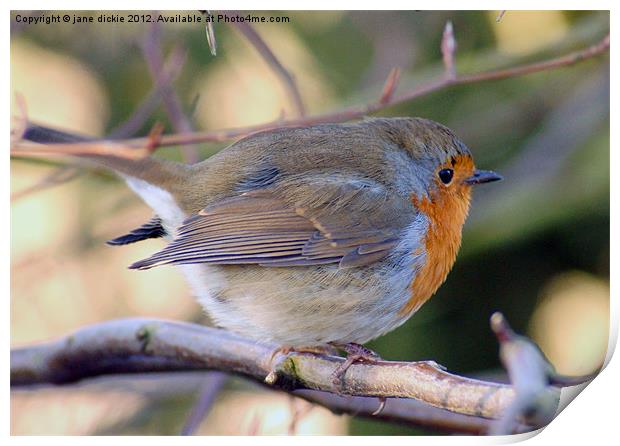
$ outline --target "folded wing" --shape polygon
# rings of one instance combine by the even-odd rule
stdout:
[[[134,263],[130,268],[145,269],[164,264],[186,264],[201,263],[225,265],[240,264],[255,264],[267,267],[298,266],[337,263],[342,267],[353,267],[366,265],[385,257],[396,244],[400,232],[411,218],[412,208],[404,199],[388,192],[383,186],[369,180],[353,181],[335,176],[320,178],[293,179],[274,187],[251,191],[215,202],[185,221],[177,232],[177,237],[163,250],[144,260]]]

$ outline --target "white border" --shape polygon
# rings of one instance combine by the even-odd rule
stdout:
[[[542,432],[529,440],[531,444],[559,443],[565,445],[590,443],[607,444],[610,439],[617,438],[617,418],[616,411],[620,365],[617,357],[609,363],[599,377]],[[52,9],[169,9],[190,10],[204,8],[214,9],[268,9],[272,10],[313,9],[421,9],[429,7],[429,2],[408,2],[393,0],[383,0],[379,2],[316,0],[311,2],[269,1],[254,2],[244,1],[220,1],[202,2],[178,0],[174,2],[153,1],[144,3],[110,0],[105,2],[93,1],[62,0],[51,2],[25,0],[21,1],[8,1],[5,18],[3,50],[5,62],[9,60],[9,41],[8,10]],[[454,1],[433,1],[432,9],[492,9],[535,9],[612,9],[612,1],[596,1],[580,2],[571,0],[551,1],[512,1],[503,2],[471,1],[466,3]],[[152,444],[161,444],[171,440],[165,437],[123,437],[112,439],[108,437],[11,437],[10,442],[29,444],[43,442],[47,445],[90,442],[107,444],[111,441],[132,444],[145,438]],[[399,444],[451,444],[510,443],[532,437],[527,436],[500,438],[480,437],[476,438],[452,437],[390,437],[390,443]],[[219,445],[236,445],[240,442],[262,445],[290,444],[293,440],[296,444],[308,444],[317,440],[311,437],[255,437],[251,438],[227,437],[209,438],[192,437],[172,439],[173,441],[194,442],[215,442]],[[619,274],[616,254],[618,250],[618,237],[612,233],[611,244],[611,312],[612,316],[610,346],[615,347],[618,331],[618,297],[620,293],[615,279]],[[611,164],[612,168],[611,185],[612,194],[617,197],[619,181],[612,173],[620,172],[617,138],[618,127],[611,123]],[[7,384],[9,380],[9,351],[3,356],[4,402],[2,414],[5,435],[9,435],[9,394]],[[1,124],[7,143],[10,128],[9,97],[8,93],[3,96],[5,100]],[[6,291],[5,300],[8,304],[10,256],[7,242],[7,248],[2,259],[3,266],[2,271]],[[370,444],[381,440],[373,437],[342,437],[333,440],[341,444]],[[2,166],[4,197],[8,202],[10,177],[8,156],[4,157]],[[612,228],[620,222],[618,218],[618,202],[612,199],[611,216]],[[5,311],[5,346],[9,345],[10,315]],[[9,235],[9,220],[5,214],[0,223],[3,234]],[[5,93],[9,86],[10,64],[6,63],[4,71]],[[612,103],[611,116],[615,116],[616,90],[612,81],[611,92]],[[617,54],[612,43],[612,73],[616,73]],[[617,23],[616,13],[612,10],[611,19],[613,29]]]

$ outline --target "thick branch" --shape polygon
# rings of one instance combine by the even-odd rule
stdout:
[[[126,319],[104,323],[84,328],[62,339],[34,346],[16,349],[11,352],[11,386],[22,386],[46,383],[62,384],[106,374],[213,369],[240,374],[263,382],[274,366],[277,373],[276,385],[288,389],[313,389],[346,395],[414,398],[436,407],[462,414],[497,419],[513,399],[514,393],[510,386],[471,379],[453,375],[428,362],[411,363],[384,361],[376,363],[357,363],[351,366],[344,377],[341,388],[336,388],[331,374],[344,359],[305,353],[272,356],[277,346],[256,343],[225,331],[184,323],[143,319]]]

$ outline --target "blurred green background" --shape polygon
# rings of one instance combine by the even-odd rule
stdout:
[[[477,189],[457,263],[436,296],[402,327],[368,345],[385,358],[403,360],[433,359],[459,374],[503,380],[496,342],[487,325],[492,311],[501,310],[516,330],[532,337],[562,374],[585,374],[603,361],[607,349],[609,309],[609,57],[605,55],[573,66],[512,79],[449,88],[378,113],[382,116],[422,116],[448,125],[471,148],[479,167],[502,172],[506,181]],[[14,93],[22,94],[32,121],[85,134],[108,135],[125,122],[154,87],[141,47],[157,30],[166,56],[175,47],[187,50],[187,59],[173,88],[196,129],[219,129],[263,123],[295,115],[281,83],[242,35],[230,25],[215,24],[218,56],[210,56],[203,24],[165,24],[156,30],[148,24],[19,25],[11,13],[11,65],[12,113],[19,115]],[[174,267],[130,272],[125,266],[161,248],[163,241],[149,241],[122,248],[107,247],[103,242],[136,227],[148,219],[150,212],[120,181],[104,172],[91,171],[51,188],[36,186],[59,170],[56,162],[11,160],[11,334],[14,347],[45,340],[98,321],[137,315],[199,321],[206,320]],[[290,11],[265,14],[291,17],[287,24],[257,24],[253,26],[296,79],[310,115],[375,100],[391,67],[402,68],[399,93],[442,74],[440,43],[445,21],[452,21],[458,46],[456,59],[458,72],[468,73],[545,59],[596,43],[609,31],[609,12],[509,11],[497,22],[498,11],[442,12],[385,11],[319,12]],[[203,374],[103,380],[77,386],[12,392],[12,434],[178,434],[201,387]],[[425,431],[333,414],[233,377],[197,433],[206,434],[413,434]],[[161,105],[134,133],[143,136],[159,121],[173,130]],[[201,157],[208,157],[227,144],[200,144]],[[156,155],[181,158],[179,148],[162,148]],[[305,413],[292,428],[291,419],[294,411]]]

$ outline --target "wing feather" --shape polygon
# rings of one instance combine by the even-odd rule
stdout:
[[[145,269],[164,264],[206,263],[211,264],[255,264],[267,267],[299,266],[337,263],[343,268],[367,265],[383,258],[396,246],[399,233],[411,218],[412,206],[401,198],[376,185],[368,186],[369,181],[349,183],[327,177],[323,182],[288,184],[284,190],[298,192],[309,187],[317,189],[303,195],[311,198],[304,201],[284,194],[275,187],[247,192],[215,202],[189,218],[178,228],[176,238],[166,248],[150,257],[133,264],[130,268]]]

